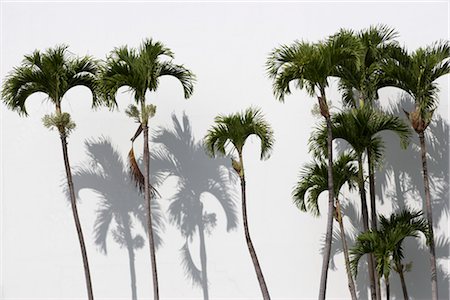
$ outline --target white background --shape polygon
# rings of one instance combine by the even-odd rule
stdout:
[[[196,139],[201,139],[217,114],[234,112],[253,105],[261,107],[274,129],[276,141],[273,155],[268,161],[259,162],[258,141],[251,139],[245,149],[248,195],[248,210],[251,234],[273,299],[311,299],[317,297],[322,258],[319,252],[321,237],[325,229],[325,217],[317,218],[298,211],[292,203],[290,194],[302,164],[310,160],[307,144],[310,132],[319,119],[310,113],[316,100],[297,90],[282,104],[274,99],[264,65],[269,52],[275,47],[299,39],[316,41],[336,32],[341,27],[357,30],[381,23],[391,26],[400,33],[399,42],[411,50],[448,37],[449,5],[446,1],[382,3],[330,2],[262,3],[32,3],[3,1],[1,16],[1,78],[21,62],[23,55],[63,43],[70,45],[69,51],[79,55],[89,54],[102,60],[115,47],[127,44],[136,48],[144,38],[151,37],[164,43],[175,52],[175,63],[182,63],[196,74],[198,79],[192,99],[184,100],[181,88],[174,79],[163,79],[157,93],[148,95],[149,102],[157,105],[157,114],[152,121],[153,126],[171,126],[171,113],[180,116],[184,110],[191,121]],[[1,299],[85,299],[85,285],[79,247],[70,209],[62,191],[64,168],[58,134],[43,127],[41,117],[54,110],[41,93],[29,98],[27,106],[30,116],[23,118],[1,106],[1,204]],[[218,226],[206,240],[211,299],[260,299],[260,292],[244,239],[239,209],[239,227],[227,234],[223,214],[213,199],[204,202],[207,210],[217,212]],[[68,142],[71,165],[76,166],[87,160],[84,144],[85,139],[108,136],[125,159],[136,125],[122,112],[132,99],[125,89],[119,98],[120,111],[110,112],[105,108],[95,112],[90,109],[91,94],[84,88],[75,88],[65,95],[63,109],[71,114],[78,126]],[[121,249],[109,237],[107,257],[99,252],[93,242],[92,231],[98,199],[94,192],[84,191],[79,209],[89,255],[94,291],[97,299],[130,299],[128,259],[125,249]],[[179,256],[183,240],[175,227],[167,223],[163,237],[164,245],[157,252],[161,299],[201,299],[201,289],[192,286],[184,275]],[[149,299],[151,295],[151,277],[148,251],[146,247],[136,252],[138,299]],[[349,299],[343,260],[340,253],[336,258],[336,269],[329,272],[327,299]],[[439,113],[447,120],[448,98],[448,80],[439,80],[441,88]],[[163,210],[174,191],[174,182],[169,182],[161,189]],[[381,93],[383,104],[400,97],[400,90],[388,89]],[[329,97],[336,107],[340,107],[339,96],[334,83],[329,90]],[[422,274],[424,289],[429,290],[428,269],[418,270],[413,267],[413,273]],[[438,233],[446,235],[447,220],[444,216]],[[326,213],[326,201],[322,201],[322,213]],[[411,161],[417,164],[417,173],[421,170],[419,161]],[[382,208],[389,212],[390,205]],[[398,287],[397,274],[394,283]]]

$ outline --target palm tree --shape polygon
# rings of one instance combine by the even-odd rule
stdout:
[[[389,219],[380,215],[380,230],[373,230],[362,233],[358,236],[355,246],[351,250],[352,257],[351,264],[353,272],[357,274],[358,263],[361,257],[365,254],[373,253],[377,261],[377,272],[380,277],[384,277],[386,288],[386,299],[390,300],[390,283],[389,278],[391,270],[395,264],[394,269],[398,271],[400,276],[405,300],[408,298],[405,281],[404,281],[402,260],[404,256],[403,252],[402,243],[406,237],[418,237],[421,231],[428,239],[429,229],[426,220],[421,217],[423,213],[412,211],[405,210],[391,215]]]
[[[306,165],[301,172],[300,178],[294,189],[293,194],[294,202],[301,211],[308,211],[314,215],[320,215],[318,201],[319,195],[324,191],[328,190],[328,179],[327,172],[328,168],[327,164],[323,159],[319,158],[318,160]],[[353,163],[355,159],[354,155],[343,154],[336,159],[333,164],[334,191],[336,207],[336,216],[340,229],[340,235],[342,243],[346,270],[348,279],[348,285],[352,300],[357,300],[355,284],[351,273],[348,249],[345,233],[339,196],[341,189],[346,182],[351,190],[357,182],[358,175],[358,171]],[[308,198],[305,197],[308,192]]]
[[[259,109],[253,108],[248,108],[244,112],[227,115],[220,115],[215,118],[215,124],[209,129],[205,138],[205,145],[206,149],[212,157],[232,155],[236,151],[238,160],[232,159],[232,165],[234,169],[240,177],[242,202],[242,209],[244,229],[247,246],[254,266],[264,300],[270,300],[269,292],[250,236],[247,217],[246,196],[246,186],[243,157],[243,149],[248,136],[255,135],[261,140],[261,152],[260,159],[263,160],[269,158],[274,142],[273,132],[270,126],[265,120],[263,115]],[[232,150],[228,151],[227,146],[231,146]]]
[[[93,293],[87,254],[78,212],[68,154],[67,138],[71,132],[75,128],[75,124],[72,120],[69,113],[63,112],[61,106],[63,98],[67,91],[76,86],[84,86],[91,90],[93,97],[93,107],[99,104],[96,97],[98,65],[96,61],[89,56],[79,57],[74,57],[69,54],[65,45],[59,45],[54,48],[50,48],[43,52],[36,50],[31,55],[26,55],[21,65],[9,73],[4,82],[2,90],[2,98],[7,107],[23,116],[28,115],[25,105],[29,96],[39,92],[46,94],[47,98],[55,107],[55,114],[45,115],[43,119],[44,126],[52,130],[56,129],[59,133],[61,141],[67,182],[70,193],[70,201],[82,255],[88,298],[93,300]]]
[[[275,96],[278,100],[283,101],[285,96],[291,94],[290,83],[295,81],[296,87],[306,90],[310,96],[317,97],[320,112],[326,121],[328,132],[327,140],[328,176],[329,193],[327,226],[325,242],[326,246],[322,267],[319,294],[319,299],[325,299],[328,270],[331,250],[332,232],[333,225],[334,195],[332,167],[333,162],[332,155],[332,129],[331,120],[326,93],[328,86],[330,77],[337,76],[341,64],[350,61],[354,61],[358,58],[359,44],[350,32],[341,31],[341,33],[330,37],[327,41],[314,44],[306,42],[301,42],[297,41],[290,45],[284,45],[273,50],[267,61],[267,68],[269,77],[273,79],[273,89]]]
[[[361,206],[364,232],[369,230],[369,220],[366,196],[365,185],[363,162],[363,155],[367,149],[370,149],[372,157],[377,164],[381,161],[383,153],[384,143],[379,134],[384,131],[392,131],[398,135],[403,146],[407,145],[410,134],[408,127],[400,118],[392,115],[382,113],[367,105],[362,104],[361,107],[344,111],[334,115],[332,119],[332,134],[334,139],[340,139],[344,140],[351,146],[357,157],[358,165],[358,182],[361,201]],[[311,144],[312,151],[319,155],[324,155],[327,143],[327,131],[324,125],[318,128],[311,138]],[[376,273],[373,272],[375,264],[371,255],[368,258],[369,276],[372,296],[372,300],[376,298]]]
[[[144,137],[143,157],[144,163],[144,170],[143,175],[134,162],[134,154],[131,150],[130,155],[135,176],[139,179],[139,184],[143,190],[147,207],[147,214],[148,218],[147,223],[153,280],[153,294],[155,300],[159,299],[159,293],[155,249],[152,226],[151,197],[151,189],[149,177],[149,159],[150,161],[148,131],[149,119],[155,114],[156,106],[146,104],[146,95],[147,91],[153,92],[157,90],[161,77],[166,76],[171,76],[176,78],[181,83],[184,93],[186,99],[192,95],[195,76],[187,69],[184,66],[175,64],[170,60],[163,60],[164,57],[173,58],[174,56],[171,50],[159,42],[156,42],[151,39],[145,39],[138,50],[125,46],[114,49],[106,61],[106,65],[102,72],[102,90],[104,97],[111,106],[117,106],[115,97],[119,88],[127,86],[134,96],[135,103],[139,106],[131,105],[128,107],[127,114],[140,124],[138,129],[132,140],[136,139],[139,134],[143,131]]]
[[[174,129],[160,128],[154,137],[153,142],[157,143],[163,147],[155,155],[155,159],[161,167],[161,172],[178,179],[177,192],[173,196],[168,211],[170,221],[177,226],[186,241],[182,249],[182,257],[186,273],[192,280],[193,284],[201,286],[205,300],[209,299],[205,234],[210,232],[216,225],[216,214],[204,210],[202,196],[206,193],[213,195],[222,207],[226,217],[227,231],[237,228],[237,218],[234,198],[234,194],[229,191],[229,178],[237,178],[225,158],[217,158],[212,160],[206,155],[203,143],[195,140],[192,134],[191,125],[187,116],[184,113],[181,121],[173,114],[172,118]],[[188,242],[198,233],[200,244],[200,271],[196,266],[192,258]]]
[[[135,220],[139,222],[144,230],[147,231],[146,220],[146,209],[142,193],[135,185],[130,177],[130,171],[125,165],[119,153],[112,145],[108,138],[103,137],[84,141],[89,160],[75,169],[73,179],[78,183],[74,191],[80,198],[80,192],[85,189],[91,189],[98,195],[100,201],[94,228],[95,243],[99,248],[100,252],[107,254],[107,237],[110,232],[114,240],[122,248],[126,248],[128,252],[132,300],[137,300],[137,293],[135,263],[135,250],[142,248],[144,244],[144,238],[138,234],[132,234],[135,226]],[[163,228],[162,217],[158,202],[152,201],[152,221],[156,247],[161,246],[161,232]],[[153,166],[151,185],[156,186],[162,183],[163,176]],[[111,228],[115,222],[115,228]],[[151,157],[153,163],[155,158]]]
[[[392,85],[401,89],[407,93],[413,98],[415,105],[414,111],[410,112],[405,112],[413,128],[419,136],[421,153],[422,167],[425,196],[425,201],[427,220],[430,227],[430,242],[429,246],[430,252],[432,295],[432,300],[438,300],[438,294],[436,260],[431,197],[427,161],[427,152],[425,138],[425,131],[432,120],[434,112],[438,104],[438,99],[437,95],[439,90],[436,80],[450,72],[450,44],[446,41],[441,41],[424,48],[420,48],[408,55],[407,50],[397,51],[393,59],[388,61],[383,69],[392,80]]]

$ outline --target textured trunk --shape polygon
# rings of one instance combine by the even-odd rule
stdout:
[[[200,220],[200,221],[198,225],[199,232],[200,248],[200,256],[202,280],[202,284],[203,296],[204,300],[209,300],[208,282],[207,271],[207,258],[206,254],[205,237],[204,233],[203,214],[203,206],[201,203]]]
[[[126,226],[125,222],[126,218],[123,218],[124,222],[124,228],[125,240],[127,244],[127,248],[129,260],[130,276],[131,281],[130,284],[131,284],[132,300],[137,300],[136,276],[135,265],[134,243],[133,240],[130,230],[129,226]]]
[[[357,300],[356,290],[352,274],[351,273],[350,265],[349,252],[346,240],[345,233],[342,216],[340,204],[338,197],[336,197],[336,205],[337,219],[339,224],[340,230],[340,234],[342,242],[345,264],[348,280],[348,285],[351,297],[352,300]]]
[[[145,195],[144,195],[147,208],[147,216],[148,214],[147,223],[147,227],[149,242],[150,254],[152,271],[153,281],[153,295],[155,300],[159,300],[159,292],[156,261],[155,246],[154,242],[152,220],[151,201],[150,182],[149,178],[150,172],[150,158],[149,149],[148,128],[148,124],[143,124],[144,144],[144,189]]]
[[[361,206],[364,232],[368,232],[369,228],[368,213],[364,180],[363,167],[362,158],[361,154],[358,154],[358,182],[361,201]],[[377,298],[376,288],[375,281],[376,276],[373,261],[374,261],[372,254],[367,255],[368,263],[369,280],[371,295],[371,300],[376,300]]]
[[[240,177],[241,185],[242,207],[243,221],[245,236],[246,241],[248,248],[255,270],[260,287],[262,294],[264,300],[270,300],[270,296],[267,287],[260,265],[250,236],[248,224],[246,202],[246,187],[242,154],[243,153],[239,153],[239,157],[241,166],[241,172]]]
[[[85,277],[87,289],[88,299],[93,300],[94,299],[93,295],[91,279],[89,266],[87,254],[84,239],[80,222],[78,214],[76,200],[73,183],[71,170],[70,167],[68,155],[67,142],[66,136],[64,132],[64,129],[60,129],[60,136],[62,145],[65,168],[68,186],[69,188],[71,206],[76,228],[82,255]]]
[[[397,268],[401,283],[404,299],[405,300],[409,300],[409,298],[406,285],[405,278],[404,279],[403,265],[401,264],[397,264]]]
[[[429,246],[430,253],[431,273],[432,300],[437,300],[438,298],[437,273],[436,264],[436,259],[434,239],[434,234],[432,212],[431,199],[429,181],[427,163],[426,155],[427,153],[426,151],[425,136],[423,131],[419,133],[422,161],[423,177],[425,191],[426,209],[427,220],[429,224],[430,237]]]
[[[319,300],[324,300],[326,297],[326,290],[327,280],[331,250],[332,236],[333,225],[334,207],[334,189],[332,169],[333,169],[332,144],[332,128],[331,119],[329,115],[324,116],[326,120],[327,128],[327,140],[328,162],[328,197],[329,195],[328,204],[328,210],[326,230],[325,245],[322,266],[320,283],[319,294]]]
[[[375,174],[373,162],[371,152],[369,148],[367,148],[368,167],[369,173],[369,193],[370,197],[371,215],[371,227],[372,231],[377,229],[377,211],[376,207],[375,178]],[[381,300],[381,293],[380,278],[378,277],[376,272],[374,272],[375,281],[376,299]],[[376,271],[376,260],[373,258],[374,268]]]

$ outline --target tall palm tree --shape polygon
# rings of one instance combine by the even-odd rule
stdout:
[[[320,215],[318,201],[319,195],[324,191],[328,191],[328,179],[327,172],[328,168],[327,163],[320,158],[315,161],[307,165],[302,169],[299,180],[294,189],[293,194],[294,202],[300,210],[309,212],[315,215]],[[343,249],[345,265],[347,273],[349,290],[352,300],[357,300],[355,284],[351,273],[349,255],[345,233],[339,196],[341,188],[347,183],[351,190],[357,182],[358,175],[358,171],[353,163],[355,159],[354,155],[342,154],[333,163],[334,192],[336,207],[335,209],[336,213],[335,218],[337,219],[340,229],[340,233]],[[308,197],[305,196],[308,192]]]
[[[73,177],[77,184],[75,192],[80,198],[80,192],[85,189],[93,190],[99,197],[100,202],[94,227],[94,242],[102,253],[107,254],[107,236],[112,233],[113,240],[122,248],[127,249],[129,261],[132,300],[137,300],[137,293],[135,263],[135,250],[142,248],[145,240],[138,234],[132,234],[137,220],[146,232],[147,226],[146,208],[142,193],[135,185],[130,176],[130,171],[125,165],[119,153],[113,146],[108,138],[102,137],[96,139],[85,140],[85,146],[89,160],[75,169]],[[152,221],[156,247],[161,246],[161,231],[163,227],[162,217],[158,202],[152,201]],[[161,184],[164,176],[153,166],[151,181],[152,187]],[[113,223],[117,225],[112,228]],[[152,162],[155,160],[152,155]]]
[[[392,131],[400,138],[401,144],[404,148],[408,143],[410,132],[408,126],[397,116],[382,113],[368,105],[362,104],[359,108],[355,108],[335,114],[332,119],[332,129],[333,139],[340,139],[344,140],[351,146],[357,157],[358,165],[358,182],[361,201],[361,206],[363,225],[363,231],[369,231],[369,220],[366,196],[363,161],[363,155],[369,148],[375,164],[381,161],[383,154],[384,143],[379,134],[384,131]],[[324,155],[327,143],[327,132],[325,126],[318,128],[312,136],[310,145],[313,151],[318,155]],[[377,295],[376,289],[377,283],[376,273],[374,272],[375,264],[371,255],[368,256],[369,277],[372,296],[372,299],[376,299]]]
[[[187,69],[181,65],[174,64],[172,60],[174,56],[171,50],[159,42],[156,42],[151,39],[145,39],[138,50],[124,46],[113,50],[107,60],[101,76],[103,96],[111,106],[116,106],[116,95],[119,88],[127,86],[132,93],[137,106],[131,105],[128,107],[127,114],[139,123],[138,129],[132,140],[136,139],[139,134],[143,131],[144,139],[143,155],[144,165],[144,170],[143,174],[136,166],[137,166],[133,161],[131,165],[135,167],[134,171],[139,179],[139,183],[144,192],[145,199],[147,207],[147,214],[148,218],[147,223],[153,280],[153,294],[155,300],[159,299],[159,294],[156,259],[151,216],[151,189],[149,177],[149,159],[150,161],[148,132],[149,128],[149,120],[155,113],[155,106],[147,103],[147,99],[146,95],[147,91],[154,92],[159,86],[160,78],[167,75],[175,78],[181,83],[184,93],[186,99],[192,95],[195,76]],[[131,161],[134,157],[134,153],[130,152]],[[163,60],[168,57],[170,60]]]
[[[93,299],[92,285],[86,248],[78,213],[68,153],[67,138],[75,126],[69,113],[63,112],[61,106],[63,98],[67,91],[76,86],[84,86],[91,90],[93,97],[92,105],[97,107],[97,86],[98,64],[94,59],[88,56],[80,57],[74,57],[69,54],[66,45],[60,45],[43,51],[35,50],[32,54],[26,55],[21,65],[9,73],[4,82],[2,90],[3,101],[8,108],[24,116],[28,115],[25,105],[29,96],[39,92],[44,93],[55,107],[55,114],[45,115],[43,119],[44,126],[50,129],[56,129],[59,133],[62,146],[64,163],[72,210],[82,255],[88,298]]]
[[[176,116],[172,114],[173,129],[159,128],[153,139],[153,143],[157,143],[163,147],[155,155],[155,159],[161,167],[161,172],[178,179],[177,191],[172,197],[168,211],[169,215],[169,220],[177,226],[186,241],[181,251],[186,273],[192,280],[193,284],[199,285],[202,289],[204,300],[209,299],[205,234],[211,231],[216,225],[216,214],[204,210],[203,195],[210,194],[218,201],[226,216],[227,231],[237,228],[237,214],[234,199],[234,194],[229,191],[229,178],[237,178],[225,158],[217,158],[212,160],[206,155],[203,143],[193,138],[190,121],[184,113],[181,121]],[[198,234],[200,246],[200,259],[201,269],[197,268],[193,260],[189,246],[189,242],[195,234]]]
[[[423,213],[414,211],[403,210],[403,211],[393,214],[388,219],[380,215],[380,230],[373,230],[361,233],[357,238],[356,244],[351,250],[352,257],[351,264],[353,272],[357,274],[358,263],[361,257],[365,254],[373,253],[377,261],[377,272],[380,277],[384,277],[386,288],[386,299],[390,300],[390,282],[389,280],[390,272],[394,264],[394,269],[399,271],[405,300],[408,298],[405,281],[404,281],[402,260],[404,256],[402,245],[405,238],[410,237],[418,237],[421,232],[428,238],[429,231],[427,221],[421,217]]]
[[[271,127],[264,117],[260,110],[255,108],[248,108],[244,112],[227,115],[220,115],[215,118],[215,124],[208,131],[204,141],[206,149],[214,158],[217,155],[227,156],[237,152],[237,160],[232,159],[232,165],[234,169],[240,177],[242,202],[242,209],[244,229],[247,246],[254,266],[264,300],[270,300],[269,292],[250,236],[247,217],[246,194],[246,185],[244,169],[243,150],[247,138],[252,135],[256,135],[261,140],[261,160],[269,158],[274,142],[273,132]],[[228,146],[232,147],[229,152]]]
[[[285,95],[291,94],[290,83],[294,82],[298,88],[306,90],[310,96],[317,97],[320,112],[326,121],[328,132],[327,140],[328,174],[329,195],[327,225],[325,243],[326,247],[322,265],[319,295],[319,299],[325,299],[326,293],[326,287],[331,249],[333,221],[334,197],[332,166],[333,162],[332,155],[332,129],[330,112],[326,95],[326,90],[329,84],[329,78],[333,76],[337,76],[340,65],[348,61],[354,61],[358,58],[359,44],[350,32],[341,31],[341,34],[334,35],[324,42],[316,43],[301,42],[297,41],[290,45],[284,45],[274,49],[267,60],[267,68],[269,77],[273,79],[273,89],[275,96],[278,100],[284,101]]]
[[[427,219],[430,227],[430,242],[429,246],[430,252],[432,295],[432,300],[438,300],[438,294],[436,260],[431,197],[428,170],[427,161],[427,152],[425,138],[425,132],[432,120],[434,112],[438,105],[439,100],[437,96],[439,89],[436,81],[441,77],[450,73],[450,46],[448,41],[442,41],[433,44],[425,48],[420,48],[408,55],[407,50],[397,51],[393,59],[388,61],[384,67],[384,71],[393,81],[392,85],[403,90],[413,98],[415,105],[414,111],[410,112],[405,112],[413,128],[419,136],[421,154],[423,178],[425,194],[425,202]]]

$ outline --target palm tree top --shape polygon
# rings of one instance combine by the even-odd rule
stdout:
[[[357,154],[362,154],[369,146],[376,162],[381,160],[384,146],[382,139],[378,134],[383,131],[391,131],[399,136],[402,148],[407,146],[411,135],[411,131],[408,125],[399,117],[389,114],[384,113],[369,105],[363,105],[362,107],[350,109],[333,115],[332,120],[332,129],[333,139],[342,139],[348,142]],[[326,156],[327,138],[327,131],[326,127],[323,123],[313,133],[310,139],[310,151],[319,156]]]
[[[250,135],[255,135],[261,140],[261,154],[260,158],[264,160],[269,158],[274,144],[273,130],[262,114],[260,109],[251,107],[244,111],[227,115],[220,115],[215,118],[215,122],[216,124],[209,129],[205,138],[205,147],[211,156],[221,155],[226,157],[227,153],[226,147],[230,144],[234,146],[240,156],[242,153],[244,144]]]
[[[439,90],[436,80],[442,76],[450,73],[450,45],[448,41],[443,40],[434,43],[424,48],[420,48],[409,54],[406,49],[402,49],[396,52],[394,59],[388,61],[384,67],[385,72],[390,76],[393,81],[393,86],[400,88],[407,92],[409,95],[413,97],[416,104],[422,113],[431,111],[436,108],[438,100],[437,94]]]
[[[76,86],[85,86],[90,89],[93,95],[93,107],[99,105],[97,98],[97,84],[98,62],[89,56],[77,57],[73,57],[68,50],[68,45],[58,45],[53,48],[49,48],[42,52],[38,50],[29,55],[25,55],[21,65],[15,68],[7,75],[2,88],[2,95],[3,101],[9,109],[16,111],[22,115],[28,115],[25,105],[27,98],[31,95],[37,92],[45,93],[53,104],[60,106],[63,97],[67,91]]]
[[[361,46],[360,56],[358,60],[344,62],[339,71],[339,90],[342,92],[344,105],[355,107],[358,99],[366,101],[370,104],[374,100],[378,99],[378,90],[384,87],[391,85],[391,80],[384,75],[381,67],[384,61],[390,57],[392,53],[398,50],[399,46],[396,40],[398,33],[392,28],[386,25],[379,24],[359,31],[354,33],[356,39],[360,42]]]
[[[133,92],[137,103],[144,101],[146,90],[153,91],[157,90],[161,76],[172,76],[178,79],[182,86],[184,92],[184,96],[187,100],[193,93],[193,87],[195,80],[195,75],[189,70],[182,65],[174,64],[172,60],[174,56],[173,52],[162,43],[151,39],[145,39],[138,49],[132,48],[125,46],[115,48],[108,57],[106,61],[106,65],[102,72],[102,93],[108,104],[112,107],[117,106],[115,98],[119,88],[126,86]]]
[[[323,94],[323,92],[328,85],[328,77],[333,76],[337,76],[339,65],[348,60],[354,60],[358,58],[358,54],[361,47],[351,31],[342,30],[338,33],[323,41],[316,43],[312,43],[305,41],[296,41],[290,45],[282,45],[272,51],[269,55],[266,65],[268,75],[273,81],[273,88],[274,94],[278,100],[283,101],[285,96],[291,93],[290,83],[294,82],[296,88],[305,89],[312,96],[317,95],[318,91]]]
[[[429,229],[428,222],[422,216],[422,211],[410,211],[406,209],[399,212],[394,213],[388,218],[380,215],[380,229],[368,231],[360,234],[357,239],[355,245],[351,251],[353,257],[351,261],[352,271],[357,275],[357,268],[359,260],[364,254],[370,253],[374,253],[377,259],[377,270],[379,274],[388,277],[391,267],[390,260],[399,261],[404,257],[402,245],[403,240],[408,237],[418,237],[419,233],[423,233],[428,241],[429,235]]]
[[[307,211],[316,216],[320,215],[318,200],[320,194],[328,189],[328,165],[326,161],[322,159],[317,159],[303,167],[300,173],[300,178],[292,193],[294,204],[302,211]],[[338,196],[342,187],[347,183],[350,189],[354,187],[357,181],[358,172],[357,168],[353,163],[356,159],[354,155],[346,153],[339,156],[333,163],[334,196]]]

